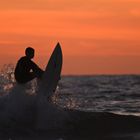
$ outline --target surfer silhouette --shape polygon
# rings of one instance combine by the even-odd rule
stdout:
[[[34,57],[34,54],[35,50],[33,48],[29,47],[27,47],[25,51],[25,56],[21,57],[18,61],[16,66],[14,74],[15,74],[15,78],[18,83],[23,84],[28,82],[35,78],[41,78],[42,75],[44,71],[40,68],[39,68],[37,64],[34,63],[31,59],[35,58]]]

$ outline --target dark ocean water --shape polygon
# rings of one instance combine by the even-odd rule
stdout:
[[[119,114],[133,115],[137,115],[140,116],[140,75],[100,75],[96,76],[66,76],[62,77],[62,79],[59,85],[60,89],[59,93],[57,97],[57,102],[62,106],[66,106],[70,108],[81,110],[94,112],[98,111],[103,112],[111,112]]]

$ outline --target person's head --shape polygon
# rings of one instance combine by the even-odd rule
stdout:
[[[29,58],[32,59],[34,56],[34,49],[30,47],[27,47],[25,51],[25,55]]]

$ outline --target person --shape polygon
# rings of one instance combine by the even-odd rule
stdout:
[[[31,59],[35,58],[34,57],[35,50],[33,48],[29,47],[27,47],[25,51],[25,56],[21,57],[18,61],[16,66],[14,74],[15,76],[16,81],[21,84],[27,83],[28,82],[34,79],[35,78],[41,78],[42,75],[44,71],[40,68],[39,68],[37,64],[34,63]]]

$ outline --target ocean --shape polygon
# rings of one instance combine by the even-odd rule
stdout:
[[[0,138],[8,140],[11,139],[29,139],[34,140],[38,139],[59,140],[84,140],[88,140],[92,139],[99,140],[109,140],[114,139],[121,140],[125,139],[138,140],[140,137],[140,94],[140,75],[95,75],[83,76],[85,75],[77,76],[62,76],[56,91],[51,98],[47,98],[45,91],[43,91],[37,86],[38,84],[36,79],[29,83],[25,85],[20,85],[16,84],[13,73],[14,69],[12,65],[7,65],[0,71]]]
[[[62,106],[66,106],[71,108],[85,111],[98,112],[112,112],[118,114],[131,115],[135,115],[140,116],[140,75],[101,75],[95,76],[97,75],[93,75],[91,76],[64,76],[61,81],[60,84],[60,91],[58,100],[60,105]]]

